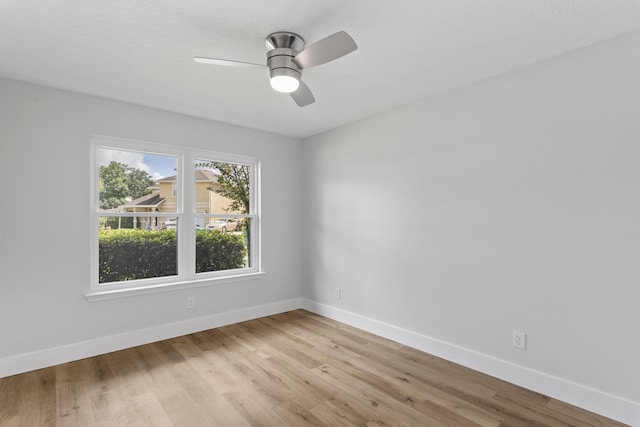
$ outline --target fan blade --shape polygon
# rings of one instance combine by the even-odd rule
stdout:
[[[193,57],[194,61],[198,63],[225,66],[238,67],[261,68],[266,68],[266,65],[262,64],[258,64],[246,62],[229,60],[213,58],[197,57]]]
[[[315,99],[311,91],[307,85],[300,79],[300,84],[298,88],[295,92],[289,93],[298,106],[303,107],[311,104],[315,102]]]
[[[301,68],[307,68],[323,64],[332,61],[356,50],[357,46],[354,40],[344,31],[339,31],[312,44],[295,56],[294,60]]]

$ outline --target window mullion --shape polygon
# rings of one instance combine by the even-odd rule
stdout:
[[[260,249],[260,234],[261,226],[258,222],[261,220],[260,205],[260,194],[259,196],[260,187],[259,178],[260,174],[260,162],[255,162],[250,169],[250,182],[251,184],[249,189],[250,209],[249,213],[253,216],[250,222],[252,237],[249,243],[250,247],[250,264],[259,270],[261,270],[259,253]]]
[[[195,239],[195,231],[196,225],[195,214],[195,188],[194,159],[192,153],[188,152],[183,155],[182,167],[180,175],[182,184],[181,187],[182,201],[181,212],[183,213],[182,220],[182,224],[180,228],[180,239],[183,243],[180,270],[185,278],[192,279],[195,277],[195,248],[196,244]]]

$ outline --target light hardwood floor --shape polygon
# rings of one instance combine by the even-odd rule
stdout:
[[[382,338],[302,310],[291,312],[197,333],[10,377],[0,379],[0,426],[80,426],[375,426],[623,426],[616,422]]]

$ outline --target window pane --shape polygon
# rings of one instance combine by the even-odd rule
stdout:
[[[209,218],[206,228],[202,228],[197,224],[196,229],[196,273],[201,273],[250,267],[249,245],[250,239],[250,218]]]
[[[99,283],[105,283],[157,277],[161,277],[177,275],[177,219],[172,228],[163,230],[126,227],[116,228],[110,224],[115,222],[115,227],[120,223],[127,222],[131,224],[135,223],[135,219],[131,217],[100,217],[99,244]],[[141,218],[145,220],[151,218]]]
[[[175,156],[163,155],[133,151],[105,148],[99,148],[100,159],[99,180],[99,210],[103,212],[143,212],[176,213],[177,202],[175,189],[176,181],[176,167],[177,161]]]
[[[250,192],[250,166],[244,165],[199,159],[195,163],[195,204],[194,208],[196,213],[233,214],[250,214]]]

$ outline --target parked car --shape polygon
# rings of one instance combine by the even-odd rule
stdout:
[[[222,232],[233,231],[240,231],[240,224],[238,220],[234,218],[227,219],[219,218],[212,222],[207,224],[207,228],[211,230],[218,230]]]
[[[162,226],[162,229],[171,230],[175,230],[177,226],[177,219],[175,218],[170,218],[165,220]]]
[[[173,219],[168,219],[163,223],[162,228],[162,229],[171,230],[175,230],[177,226],[177,219],[171,218]],[[195,228],[197,230],[211,230],[196,223]]]

